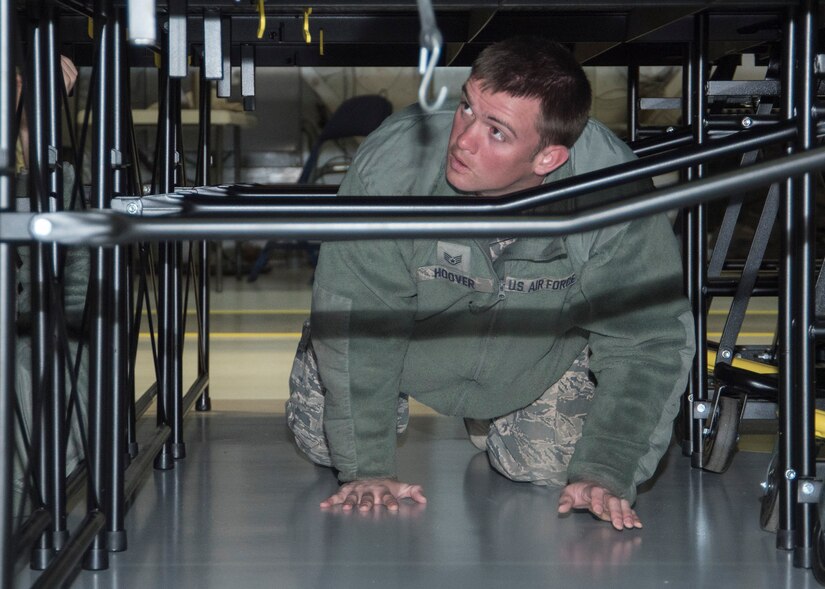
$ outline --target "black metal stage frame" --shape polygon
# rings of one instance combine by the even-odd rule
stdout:
[[[628,66],[629,135],[640,161],[492,201],[391,197],[366,203],[313,189],[210,185],[210,86],[227,95],[230,66],[242,68],[242,94],[253,104],[256,66],[333,65],[415,65],[419,48],[418,15],[413,1],[317,2],[311,16],[302,4],[279,3],[260,16],[250,5],[224,1],[114,2],[110,0],[41,0],[20,5],[0,0],[0,367],[0,585],[10,588],[16,561],[30,550],[32,567],[43,570],[37,586],[60,586],[80,565],[93,571],[108,567],[108,552],[126,549],[125,507],[146,468],[168,469],[185,456],[183,417],[189,406],[209,410],[209,289],[208,240],[258,238],[335,239],[442,236],[563,235],[675,208],[683,209],[686,289],[693,307],[698,348],[685,401],[686,451],[694,467],[704,467],[708,395],[706,309],[715,285],[708,277],[706,202],[775,183],[781,195],[782,251],[775,288],[780,302],[779,393],[780,472],[778,548],[794,551],[797,566],[812,567],[817,494],[801,492],[816,482],[813,424],[815,340],[825,329],[815,318],[814,174],[825,167],[825,148],[816,147],[818,113],[818,5],[815,1],[626,2],[435,1],[434,6],[445,43],[443,65],[468,65],[484,45],[514,33],[542,33],[569,43],[585,65]],[[88,439],[84,469],[67,478],[65,459],[67,388],[59,306],[53,305],[60,288],[62,250],[68,244],[90,247]],[[37,494],[42,503],[25,522],[15,522],[12,506],[15,382],[16,247],[31,246],[33,254],[33,357]],[[94,66],[91,212],[62,212],[52,196],[62,194],[59,52]],[[128,67],[153,64],[155,52],[161,55],[161,102],[153,195],[142,196],[129,109]],[[669,132],[638,127],[638,66],[673,63],[683,68],[682,128]],[[181,82],[190,56],[202,66],[197,189],[176,185]],[[26,102],[31,138],[31,212],[18,211],[14,185],[16,128],[13,55],[26,45]],[[522,215],[524,211],[562,199],[580,196],[667,171],[679,171],[683,181],[675,186],[585,208],[568,215]],[[157,272],[157,383],[135,403],[133,385],[135,337],[144,305],[151,303],[145,276]],[[197,241],[197,260],[187,264],[197,282],[199,375],[184,393],[181,364],[185,285],[182,241]],[[726,57],[748,51],[767,62],[771,54],[781,53],[781,79],[759,85],[731,84],[717,93],[708,71]],[[774,95],[778,108],[746,117],[715,116],[711,106],[717,95],[735,96],[737,91],[749,96]],[[131,47],[126,40],[126,10],[137,6],[157,8],[158,36]],[[770,147],[782,156],[721,174],[708,174],[709,163]],[[156,395],[159,421],[151,441],[138,448],[134,436],[135,420]],[[75,530],[66,529],[67,497],[86,480],[87,516]],[[137,257],[149,264],[148,242],[157,243],[159,268],[143,271],[134,301]],[[302,38],[305,24],[324,31],[325,51]],[[94,39],[84,35],[86,17],[94,17]],[[264,17],[266,34],[256,35]]]

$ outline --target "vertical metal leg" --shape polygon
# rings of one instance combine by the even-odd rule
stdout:
[[[198,376],[209,375],[209,369],[210,296],[209,273],[209,241],[200,241],[198,245],[199,281],[197,286],[200,300],[198,319]],[[211,156],[210,132],[211,128],[211,98],[212,82],[206,78],[205,64],[201,69],[200,86],[200,105],[198,171],[197,183],[205,186],[210,184]],[[211,411],[211,403],[208,384],[196,403],[196,411]]]
[[[795,241],[796,222],[794,215],[797,197],[793,179],[788,178],[783,184],[783,210],[781,215],[782,223],[780,287],[778,304],[779,310],[778,329],[779,399],[778,445],[779,451],[778,501],[779,517],[776,542],[778,549],[793,550],[795,543],[796,484],[794,476],[789,476],[792,472],[792,451],[794,444],[793,406],[796,377],[793,361],[794,335],[794,293],[796,276]],[[795,117],[796,95],[797,26],[795,10],[790,9],[785,23],[783,49],[783,117],[790,120]],[[792,153],[794,148],[788,147],[788,153]]]
[[[0,560],[0,587],[11,587],[15,552],[12,540],[13,450],[14,442],[13,421],[15,366],[16,254],[15,248],[7,243],[0,242]],[[15,166],[14,160],[16,131],[14,127],[15,115],[15,73],[11,58],[17,27],[12,25],[14,2],[10,0],[0,0],[0,214],[13,211],[14,196],[14,179],[11,173]]]
[[[110,501],[110,474],[108,470],[112,423],[110,401],[112,387],[110,357],[112,344],[110,331],[111,317],[112,250],[100,247],[91,249],[91,276],[89,293],[92,320],[90,332],[89,359],[89,403],[88,450],[87,465],[89,476],[88,503],[87,509],[90,514],[105,510]],[[98,42],[95,67],[97,77],[94,97],[94,138],[92,156],[92,207],[101,209],[110,208],[113,183],[111,160],[113,120],[113,107],[111,91],[114,38],[112,28],[113,0],[96,0],[95,5],[95,38]],[[83,567],[88,570],[101,570],[109,567],[105,529],[101,529],[84,558]]]
[[[110,482],[109,501],[106,506],[106,528],[107,548],[111,551],[124,551],[127,546],[127,535],[124,524],[125,507],[124,486],[125,460],[125,433],[127,377],[129,356],[129,344],[127,328],[129,321],[129,312],[127,307],[125,246],[115,246],[112,253],[111,341],[112,345],[111,364],[111,435],[109,440],[110,450],[108,464]],[[125,91],[125,78],[128,74],[126,63],[124,17],[122,8],[117,8],[110,19],[113,41],[111,88],[113,99],[113,132],[112,136],[113,156],[113,191],[115,195],[126,194],[128,181],[126,170],[122,161],[128,151],[128,135],[125,129],[127,116],[125,110],[128,106],[128,96]]]
[[[33,244],[30,249],[30,288],[32,339],[31,371],[32,377],[32,445],[30,459],[34,464],[38,495],[42,501],[48,501],[53,484],[53,474],[49,459],[54,439],[54,427],[51,410],[53,358],[53,328],[48,311],[52,284],[49,274],[51,260],[50,247],[42,244]],[[26,110],[29,135],[29,193],[31,210],[49,211],[49,204],[48,115],[49,111],[47,103],[48,53],[46,5],[42,2],[29,4],[29,49],[26,80]],[[46,530],[40,537],[32,550],[31,567],[36,570],[44,570],[55,554],[50,530]],[[54,506],[47,505],[50,516]]]
[[[812,479],[815,475],[814,423],[814,342],[811,331],[815,319],[814,304],[815,265],[814,260],[815,226],[815,194],[812,173],[806,173],[797,179],[799,191],[796,209],[793,214],[797,225],[795,257],[798,274],[794,282],[797,286],[794,300],[796,328],[795,332],[796,354],[792,361],[797,378],[793,412],[796,417],[794,437],[793,468],[797,474],[797,488],[800,480]],[[797,145],[800,150],[810,150],[815,144],[815,130],[812,115],[815,87],[814,64],[816,57],[816,22],[818,3],[814,0],[807,0],[801,4],[798,32],[797,122],[799,131]],[[796,521],[797,528],[794,566],[811,568],[813,556],[813,523],[815,503],[800,502],[797,506]]]
[[[691,373],[692,397],[693,402],[707,400],[707,337],[706,316],[707,308],[706,291],[707,249],[706,206],[701,204],[692,208],[687,215],[688,223],[688,241],[691,254],[689,267],[690,285],[689,291],[695,323],[696,353]],[[691,124],[695,143],[700,145],[705,142],[706,137],[704,121],[707,104],[705,89],[707,80],[708,32],[708,14],[699,14],[694,17],[695,37],[691,50],[692,110]],[[692,445],[691,464],[695,467],[701,468],[703,464],[703,436],[704,420],[693,419],[691,438]],[[701,178],[705,173],[702,165],[689,172],[689,179]]]
[[[638,126],[639,128],[638,115],[639,83],[639,65],[630,65],[628,69],[627,94],[627,141],[632,142],[638,138]]]

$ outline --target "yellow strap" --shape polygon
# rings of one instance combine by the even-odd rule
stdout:
[[[263,37],[265,31],[266,25],[266,18],[265,11],[264,0],[258,0],[259,23],[257,31],[257,38],[260,39]]]
[[[311,7],[304,10],[303,33],[304,39],[306,44],[311,43],[312,37],[309,28],[309,17],[312,12],[312,8]]]
[[[324,30],[322,27],[319,32],[319,51],[321,56],[325,55],[324,54]]]
[[[89,17],[88,19],[87,17],[87,32],[88,36],[90,39],[94,39],[94,23],[93,18]]]

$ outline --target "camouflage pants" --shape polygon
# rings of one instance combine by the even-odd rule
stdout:
[[[594,393],[594,386],[589,377],[588,364],[588,349],[585,348],[568,371],[533,403],[523,408],[489,422],[486,438],[486,448],[490,462],[494,468],[510,479],[545,485],[566,485],[566,470],[582,430],[583,422]],[[290,396],[286,403],[287,423],[294,435],[296,444],[315,464],[331,466],[329,450],[323,428],[324,389],[319,377],[316,360],[309,338],[309,325],[306,321],[290,375]],[[397,432],[401,433],[406,429],[409,417],[408,397],[401,394],[398,406]]]

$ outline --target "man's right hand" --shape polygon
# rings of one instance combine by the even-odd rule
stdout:
[[[346,483],[340,487],[339,491],[321,503],[320,506],[323,510],[340,504],[345,512],[356,508],[365,512],[377,507],[384,506],[391,511],[399,510],[399,499],[409,498],[417,503],[424,504],[427,500],[420,485],[411,485],[391,479],[366,479]]]

